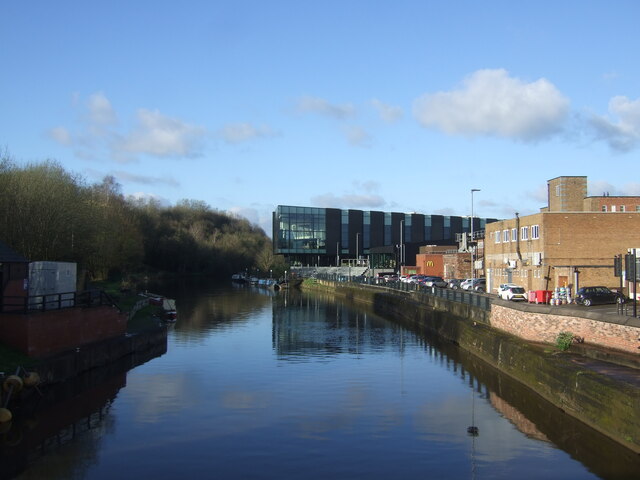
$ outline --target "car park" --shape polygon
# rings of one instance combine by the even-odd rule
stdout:
[[[606,287],[602,286],[594,286],[592,287],[583,287],[578,289],[575,300],[576,304],[581,304],[588,307],[592,305],[601,304],[624,303],[626,298],[618,292],[613,291]]]
[[[505,287],[498,293],[501,299],[512,301],[527,301],[526,291],[523,287],[511,284],[500,285]]]

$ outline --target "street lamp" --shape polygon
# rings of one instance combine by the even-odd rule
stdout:
[[[473,244],[474,239],[473,228],[473,222],[474,216],[473,209],[474,201],[473,203],[474,196],[474,192],[479,192],[481,189],[471,189],[471,208],[470,231],[470,243]],[[471,245],[471,275],[472,279],[475,278],[475,267],[474,262],[475,246]]]
[[[358,266],[359,254],[359,238],[360,234],[358,231],[356,234],[356,266]]]
[[[405,258],[404,257],[404,242],[403,238],[404,230],[404,219],[400,220],[400,271],[402,271],[402,267],[404,263]]]

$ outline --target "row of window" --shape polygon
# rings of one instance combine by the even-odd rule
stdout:
[[[518,239],[518,232],[516,227],[511,229],[507,229],[500,231],[495,231],[495,243],[499,243],[516,242]],[[520,232],[520,239],[524,241],[529,239],[534,240],[539,239],[539,225],[534,225],[530,226],[525,226],[521,227]],[[531,237],[528,236],[531,234]]]
[[[614,205],[610,206],[610,210],[609,210],[607,205],[602,205],[602,212],[606,212],[608,211],[612,212],[616,212],[616,206]],[[625,205],[621,205],[617,208],[619,208],[618,212],[624,212],[626,211],[626,207]],[[640,212],[640,205],[636,205],[635,210],[636,212]]]
[[[514,270],[498,268],[493,270],[493,277],[511,277],[528,278],[530,272],[532,278],[542,278],[541,271],[540,269],[531,270],[525,269]]]

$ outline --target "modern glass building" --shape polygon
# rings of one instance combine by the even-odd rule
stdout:
[[[470,231],[470,218],[466,217],[389,212],[291,206],[280,205],[273,214],[273,237],[274,253],[284,255],[291,264],[324,266],[339,265],[341,260],[367,257],[374,268],[382,268],[378,263],[394,263],[383,268],[395,268],[395,264],[415,265],[415,257],[420,246],[429,245],[456,245],[456,234]],[[497,220],[474,217],[474,231],[484,230],[486,224]]]

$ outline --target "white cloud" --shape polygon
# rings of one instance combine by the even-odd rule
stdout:
[[[350,104],[339,105],[337,104],[333,104],[324,99],[316,97],[305,96],[297,100],[296,110],[302,113],[314,113],[338,119],[344,119],[353,116],[355,113],[355,108]]]
[[[607,142],[612,149],[622,152],[627,152],[632,150],[637,147],[640,142],[640,98],[634,101],[630,100],[625,96],[616,96],[611,99],[608,106],[609,113],[618,118],[617,122],[612,120],[605,116],[592,115],[589,121],[595,132],[596,138]]]
[[[72,144],[72,137],[70,133],[66,128],[62,127],[55,127],[49,130],[48,134],[50,138],[64,146],[68,146]]]
[[[118,180],[124,182],[129,182],[147,185],[160,185],[172,187],[177,187],[181,184],[172,177],[158,177],[134,174],[123,171],[115,171],[111,174]]]
[[[568,113],[569,101],[545,78],[527,84],[517,78],[511,77],[505,69],[476,71],[464,80],[460,88],[456,90],[423,95],[414,102],[414,113],[419,122],[426,128],[436,128],[450,134],[474,135],[489,135],[528,141],[535,141],[560,131]]]
[[[146,154],[159,157],[193,157],[200,153],[201,142],[206,132],[204,128],[186,123],[179,119],[164,115],[158,111],[141,109],[137,112],[135,129],[128,132],[122,132],[117,129],[117,115],[109,100],[102,92],[91,95],[84,104],[78,95],[74,93],[73,102],[74,107],[80,109],[80,123],[75,131],[61,125],[53,128],[46,133],[55,141],[73,149],[76,156],[86,159],[102,159],[109,154],[118,161],[133,161],[138,154]]]
[[[152,193],[142,192],[136,192],[127,196],[127,199],[137,201],[141,203],[153,203],[157,204],[162,207],[168,207],[172,204],[169,200],[164,197]]]
[[[220,135],[225,142],[235,144],[244,142],[263,137],[270,137],[275,135],[275,132],[266,126],[257,126],[247,123],[240,123],[238,124],[231,124],[227,125],[220,130]]]
[[[339,196],[337,196],[332,193],[319,195],[311,198],[311,203],[320,207],[327,208],[354,208],[358,209],[363,208],[382,208],[386,203],[382,197],[378,195],[372,194],[361,195],[357,194],[346,194]]]
[[[193,157],[199,154],[201,140],[205,132],[203,128],[188,124],[178,119],[163,115],[158,110],[152,111],[140,108],[137,113],[137,126],[133,131],[115,144],[115,151],[136,154],[146,154],[163,157]]]
[[[351,125],[353,126],[345,126],[343,130],[349,143],[354,146],[365,147],[369,147],[371,144],[371,138],[367,132],[361,127]]]
[[[377,99],[372,99],[371,103],[377,111],[379,115],[382,120],[388,123],[393,123],[399,120],[403,116],[403,112],[402,108],[384,103]]]
[[[117,122],[117,116],[110,102],[101,91],[90,96],[86,105],[88,120],[91,125],[98,127],[112,125]]]

